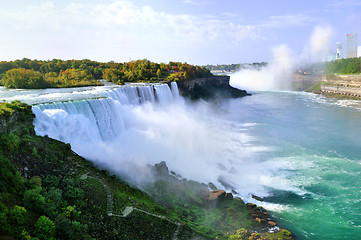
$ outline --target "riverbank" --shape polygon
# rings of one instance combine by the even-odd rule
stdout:
[[[327,75],[323,74],[310,74],[306,75],[300,74],[296,74],[293,78],[293,90],[299,90],[323,95],[327,97],[333,98],[344,99],[354,99],[358,100],[361,99],[361,75],[341,75],[331,74]]]
[[[321,85],[321,90],[320,88],[321,93],[327,96],[337,97],[338,98],[357,99],[361,99],[361,75],[332,75],[328,77],[326,76]]]

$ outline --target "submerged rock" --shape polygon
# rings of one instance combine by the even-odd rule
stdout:
[[[251,194],[252,198],[258,201],[264,201],[264,199],[253,194],[252,195]]]

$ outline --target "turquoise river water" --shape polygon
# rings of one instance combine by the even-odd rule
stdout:
[[[251,97],[226,101],[223,107],[228,110],[228,118],[238,122],[251,122],[255,124],[247,133],[257,139],[255,144],[267,146],[269,150],[261,153],[258,157],[264,161],[270,161],[279,166],[273,174],[279,177],[279,182],[269,185],[269,191],[263,205],[271,210],[281,226],[294,232],[298,239],[361,239],[361,119],[360,102],[356,101],[328,99],[321,96],[306,93],[294,92],[264,92],[255,94]],[[272,188],[272,185],[280,185],[284,185],[282,190]]]

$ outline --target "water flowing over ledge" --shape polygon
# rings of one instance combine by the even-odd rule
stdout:
[[[89,141],[93,141],[97,139],[105,141],[110,140],[119,135],[124,128],[124,124],[122,114],[120,110],[121,106],[137,105],[147,103],[169,104],[179,98],[179,94],[176,83],[172,83],[172,90],[167,84],[131,86],[116,88],[103,92],[103,98],[95,99],[86,99],[74,101],[44,103],[33,106],[33,111],[37,117],[34,123],[37,134],[42,135],[46,135],[65,142],[68,142],[80,134]],[[58,126],[67,126],[67,130],[59,132]]]
[[[110,169],[136,184],[152,180],[152,176],[144,169],[147,164],[153,164],[165,161],[170,168],[184,177],[201,182],[207,182],[211,181],[221,187],[237,190],[241,197],[251,196],[251,192],[260,195],[264,195],[264,189],[255,182],[249,185],[250,179],[257,175],[264,175],[263,170],[257,166],[257,159],[248,161],[248,165],[244,166],[245,161],[258,152],[268,151],[267,147],[257,146],[251,146],[252,138],[244,132],[240,132],[237,126],[236,132],[229,123],[215,117],[220,113],[212,113],[212,108],[206,102],[188,103],[179,94],[176,82],[170,84],[136,85],[107,89],[102,93],[101,98],[45,103],[34,105],[33,110],[36,116],[34,122],[36,134],[43,136],[47,135],[52,138],[71,144],[73,150],[82,156],[94,162],[103,168]],[[240,177],[245,180],[239,181]]]

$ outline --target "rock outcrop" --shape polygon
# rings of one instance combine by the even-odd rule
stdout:
[[[253,219],[266,229],[267,228],[273,228],[277,226],[277,225],[274,221],[270,221],[272,220],[270,217],[269,213],[263,208],[251,203],[249,203],[248,202],[247,207],[250,212]]]
[[[223,98],[228,98],[241,97],[249,95],[245,90],[241,90],[231,87],[229,84],[230,76],[213,76],[213,77],[193,79],[194,80],[188,80],[176,81],[181,95],[191,98],[192,100],[196,100],[202,98],[202,99]]]

